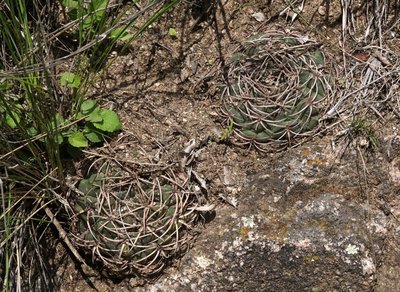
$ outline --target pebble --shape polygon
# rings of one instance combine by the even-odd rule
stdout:
[[[259,12],[252,14],[251,16],[254,18],[259,22],[264,22],[266,19],[265,15],[263,14],[265,13]]]
[[[326,12],[326,11],[325,7],[321,5],[320,7],[319,5],[318,12],[321,16],[325,16]]]

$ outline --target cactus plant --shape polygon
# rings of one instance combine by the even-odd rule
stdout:
[[[324,102],[332,91],[332,87],[330,75],[325,73],[325,56],[317,44],[301,36],[274,31],[256,35],[251,38],[233,54],[228,73],[228,83],[224,88],[222,95],[223,103],[223,113],[234,126],[234,131],[239,140],[238,144],[250,144],[261,150],[265,150],[270,146],[282,148],[292,145],[302,137],[309,136],[317,131],[321,116],[324,111]]]
[[[129,174],[125,173],[117,166],[108,162],[99,167],[98,171],[87,178],[80,181],[78,188],[82,194],[78,199],[74,207],[77,219],[76,225],[73,234],[73,241],[87,253],[93,255],[95,262],[100,262],[104,267],[107,274],[121,276],[132,274],[138,274],[147,275],[156,273],[162,269],[168,259],[186,248],[187,243],[191,236],[188,231],[195,225],[198,215],[194,208],[197,202],[194,194],[187,190],[188,186],[175,180],[173,174],[169,176],[163,175],[147,178],[133,177]]]

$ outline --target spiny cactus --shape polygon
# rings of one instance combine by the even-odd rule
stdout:
[[[325,57],[318,45],[301,36],[279,32],[266,32],[268,33],[255,35],[233,54],[232,59],[228,73],[229,83],[224,89],[222,94],[223,102],[223,112],[234,125],[234,131],[239,139],[239,144],[252,144],[263,151],[269,146],[281,148],[293,145],[298,138],[312,135],[318,128],[320,118],[324,111],[324,101],[332,92],[332,84],[330,76],[324,72],[325,68]]]
[[[80,197],[75,205],[75,210],[77,217],[76,229],[73,238],[74,242],[89,254],[93,255],[94,260],[103,264],[108,274],[120,276],[131,274],[141,274],[146,275],[156,273],[162,269],[167,259],[187,248],[187,243],[191,236],[188,231],[195,225],[198,218],[198,214],[195,209],[198,202],[195,195],[187,190],[187,185],[178,183],[172,174],[169,178],[164,175],[150,179],[136,178],[117,170],[115,166],[110,167],[110,162],[101,167],[96,174],[92,174],[89,178],[80,181],[79,189],[84,195]]]

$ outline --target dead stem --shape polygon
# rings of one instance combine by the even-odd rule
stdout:
[[[48,217],[50,218],[51,222],[55,227],[59,233],[60,237],[64,242],[75,257],[79,262],[85,266],[87,266],[85,262],[73,245],[69,239],[67,234],[64,230],[61,225],[52,212],[49,207],[45,206],[42,203],[42,206],[44,209]]]

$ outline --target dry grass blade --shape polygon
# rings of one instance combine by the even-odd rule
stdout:
[[[396,109],[395,105],[399,102],[396,94],[399,80],[398,74],[400,61],[396,53],[389,49],[390,45],[385,43],[390,39],[385,36],[399,20],[398,16],[399,8],[393,1],[370,1],[358,6],[355,1],[342,1],[343,25],[342,29],[343,41],[350,37],[358,43],[365,44],[360,46],[353,52],[352,59],[347,62],[345,58],[343,66],[345,73],[344,82],[344,88],[351,93],[344,94],[341,104],[336,108],[338,112],[342,113],[341,120],[347,120],[364,119],[369,115],[376,116],[382,123],[385,119],[385,112],[390,112],[396,114]],[[343,43],[343,50],[346,51],[345,43]]]
[[[21,291],[25,285],[31,290],[50,291],[56,288],[55,269],[50,268],[55,255],[49,256],[49,252],[53,252],[50,247],[56,240],[53,236],[51,241],[46,236],[51,235],[50,226],[55,226],[62,238],[78,260],[82,260],[66,236],[62,226],[62,219],[69,223],[70,208],[64,169],[66,149],[77,145],[67,144],[72,131],[77,129],[82,119],[77,117],[77,111],[87,92],[101,73],[109,54],[119,41],[127,47],[130,42],[114,31],[126,32],[131,42],[179,1],[165,1],[161,0],[133,2],[125,1],[110,5],[111,1],[46,1],[4,0],[0,6],[0,60],[0,175],[2,186],[1,192],[2,198],[1,207],[3,211],[0,215],[0,281],[3,289]],[[72,85],[64,80],[62,73],[73,73],[80,81]],[[70,61],[68,65],[71,72],[64,72],[66,67],[57,67],[66,60]],[[130,14],[125,13],[131,7]],[[47,241],[44,249],[43,242]]]
[[[341,0],[342,12],[342,26],[343,42],[348,35],[357,42],[362,42],[367,43],[378,42],[379,45],[382,45],[383,37],[394,27],[399,23],[399,7],[397,1],[383,0],[364,1],[346,0]]]

